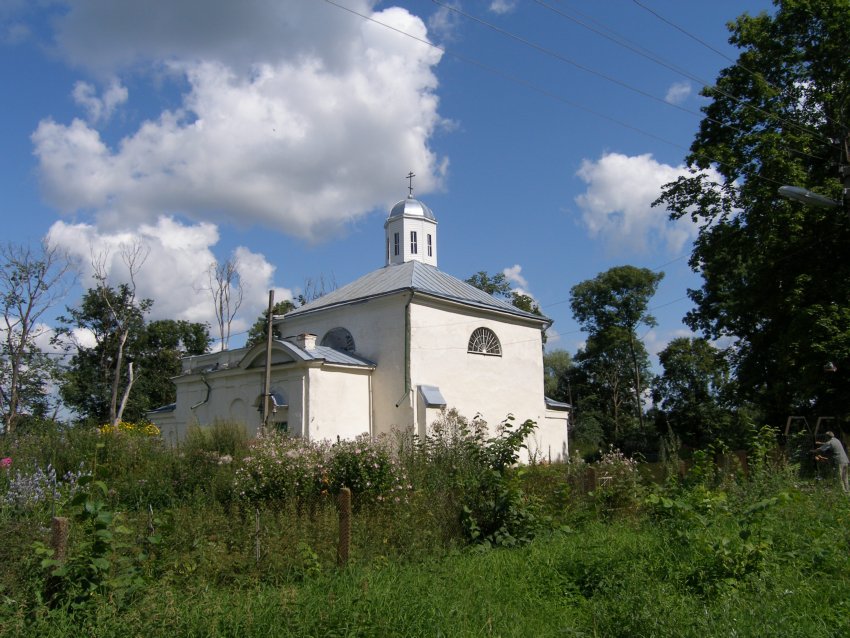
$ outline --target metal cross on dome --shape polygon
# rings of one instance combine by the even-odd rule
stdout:
[[[409,181],[409,198],[412,198],[413,189],[412,184],[412,180],[415,175],[411,170],[406,177]]]

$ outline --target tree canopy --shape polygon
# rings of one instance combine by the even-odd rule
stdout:
[[[59,336],[74,352],[63,376],[60,391],[63,400],[83,418],[98,424],[108,422],[115,416],[112,409],[113,383],[120,348],[124,362],[134,364],[135,380],[128,395],[122,418],[132,421],[143,419],[147,411],[174,401],[175,391],[171,378],[180,373],[180,357],[187,354],[203,354],[210,346],[208,325],[184,321],[166,320],[146,322],[145,317],[153,302],[149,299],[134,303],[129,285],[122,284],[116,287],[102,287],[87,290],[78,308],[68,308],[67,315],[59,318],[62,325],[58,331]],[[122,392],[126,392],[129,382],[126,365],[118,371]],[[94,344],[72,342],[73,336],[82,332],[91,335]],[[119,326],[110,307],[122,309],[123,323]],[[124,329],[127,337],[121,342]]]
[[[265,342],[268,317],[268,309],[265,309],[250,328],[248,334],[246,342],[246,347],[252,347],[258,343]],[[272,316],[283,315],[295,309],[295,304],[290,300],[284,300],[275,303],[272,310]],[[278,339],[282,337],[276,328],[273,336]]]
[[[45,313],[66,293],[75,265],[65,253],[44,242],[38,248],[10,243],[0,246],[0,361],[0,411],[4,432],[13,432],[21,415],[29,414],[44,417],[50,403],[49,385],[56,377],[56,361],[41,350],[35,341],[47,332],[40,324]]]
[[[730,431],[733,423],[732,413],[727,404],[727,395],[730,381],[729,366],[723,353],[703,338],[680,337],[672,340],[658,356],[663,372],[655,378],[653,385],[653,399],[659,407],[664,419],[664,424],[684,442],[691,445],[700,446],[710,443],[719,437],[730,443],[737,433]]]
[[[556,349],[543,354],[544,371],[544,388],[545,396],[558,401],[572,403],[572,395],[569,375],[573,367],[573,362],[570,353],[562,349]]]
[[[570,303],[575,319],[588,335],[587,345],[575,358],[584,372],[587,383],[597,385],[592,394],[598,397],[599,404],[595,407],[608,415],[614,439],[619,438],[625,416],[634,414],[643,430],[642,394],[650,375],[648,356],[641,340],[637,336],[636,331],[639,325],[655,326],[655,319],[647,310],[649,302],[664,274],[627,265],[612,268],[591,279],[579,283],[571,288]]]
[[[822,414],[846,413],[850,406],[850,224],[845,200],[844,210],[815,207],[781,198],[776,189],[783,184],[800,186],[836,199],[842,199],[841,166],[846,164],[850,110],[850,0],[777,0],[774,14],[743,15],[730,25],[731,42],[741,50],[736,62],[721,72],[715,85],[702,91],[709,100],[687,159],[691,173],[666,186],[657,204],[667,206],[673,218],[690,216],[701,225],[689,264],[704,279],[700,289],[688,291],[696,307],[684,319],[690,327],[711,339],[730,337],[736,346],[731,351],[740,398],[759,404],[773,423],[782,423],[787,415],[803,409]],[[837,365],[838,373],[828,376],[823,372],[828,361]],[[704,169],[713,167],[722,178],[715,180]]]

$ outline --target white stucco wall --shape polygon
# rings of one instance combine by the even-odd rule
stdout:
[[[359,370],[328,367],[328,368],[310,368],[306,388],[309,409],[305,420],[307,427],[306,435],[310,440],[334,439],[352,439],[362,434],[371,435],[370,370]]]
[[[414,387],[421,385],[433,385],[439,388],[449,408],[455,408],[464,416],[471,419],[479,413],[492,429],[512,413],[517,424],[531,418],[539,425],[528,445],[539,453],[551,450],[553,460],[562,458],[567,448],[566,420],[559,422],[553,418],[548,420],[544,397],[542,347],[542,337],[539,325],[525,320],[417,297],[411,312],[412,341],[411,346],[411,374]],[[468,342],[473,331],[481,327],[489,328],[498,336],[502,350],[501,357],[468,353]],[[423,420],[420,414],[416,421],[421,424]]]
[[[370,369],[329,366],[325,368],[319,361],[311,364],[283,363],[281,355],[275,355],[271,373],[271,391],[285,400],[287,407],[278,408],[272,416],[271,422],[281,424],[285,421],[290,434],[315,439],[351,438],[371,430]],[[229,420],[243,424],[250,436],[255,436],[261,423],[258,399],[262,396],[265,376],[263,354],[249,367],[183,375],[175,380],[177,392],[177,405],[174,411],[151,415],[153,422],[159,426],[166,441],[174,443],[185,438],[187,428],[194,425],[208,425],[218,421]],[[209,395],[204,380],[210,385]]]
[[[406,291],[299,317],[286,318],[280,326],[281,333],[287,336],[307,332],[316,334],[318,344],[327,332],[337,327],[344,327],[350,332],[355,342],[356,354],[376,363],[377,367],[372,374],[372,407],[374,435],[389,433],[394,428],[410,427],[413,422],[413,410],[408,396],[405,392],[405,306],[410,296]]]

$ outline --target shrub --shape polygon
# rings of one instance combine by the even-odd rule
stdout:
[[[534,499],[527,498],[520,486],[520,477],[510,471],[517,461],[526,439],[537,426],[531,419],[514,428],[514,417],[510,415],[497,428],[496,437],[485,438],[486,424],[476,417],[471,424],[449,413],[449,419],[437,424],[434,440],[426,440],[423,445],[425,458],[433,471],[444,470],[460,506],[459,513],[461,527],[468,541],[478,544],[501,546],[511,546],[527,542],[533,538],[539,526]]]
[[[99,595],[108,595],[110,600],[120,603],[127,599],[144,585],[141,566],[146,557],[145,551],[140,551],[129,542],[130,531],[108,507],[106,500],[108,491],[105,483],[93,480],[89,475],[79,479],[80,489],[70,502],[70,511],[75,529],[74,540],[65,560],[53,559],[53,549],[39,542],[35,543],[36,552],[44,557],[40,564],[49,574],[45,582],[45,597],[48,603],[54,606],[68,605],[73,609],[83,608],[92,603],[100,603]],[[147,539],[148,543],[157,543],[160,539],[154,537]]]
[[[8,484],[1,502],[5,505],[17,510],[30,510],[46,504],[57,505],[68,499],[73,497],[77,490],[80,479],[88,474],[82,467],[76,472],[67,472],[61,479],[57,477],[57,471],[50,465],[43,469],[37,465],[29,472],[15,471],[14,475],[8,477]]]
[[[372,442],[366,434],[352,441],[342,441],[330,447],[327,451],[327,488],[335,494],[343,487],[350,487],[357,503],[367,500],[383,501],[390,500],[397,503],[404,499],[412,486],[406,479],[406,475],[398,462],[392,458],[391,452],[386,442]]]
[[[322,497],[337,493],[343,485],[351,488],[359,504],[368,501],[400,501],[410,488],[400,464],[392,458],[388,446],[381,442],[372,442],[367,437],[331,444],[327,442],[309,442],[279,433],[270,433],[254,442],[248,455],[235,473],[234,488],[239,498],[251,503],[293,504],[314,507]]]
[[[601,457],[595,466],[599,483],[594,495],[599,503],[603,505],[606,510],[626,510],[635,508],[639,503],[642,496],[642,488],[637,460],[626,456],[612,446]]]
[[[110,424],[105,424],[98,427],[98,431],[104,435],[109,435],[124,434],[134,436],[145,436],[156,437],[160,436],[160,431],[157,426],[149,422],[139,422],[135,423],[129,422],[121,421],[114,425]]]

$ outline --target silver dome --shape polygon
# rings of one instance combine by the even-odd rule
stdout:
[[[436,221],[434,214],[425,204],[413,198],[408,198],[399,202],[392,208],[388,219],[398,218],[405,216],[417,216]]]

